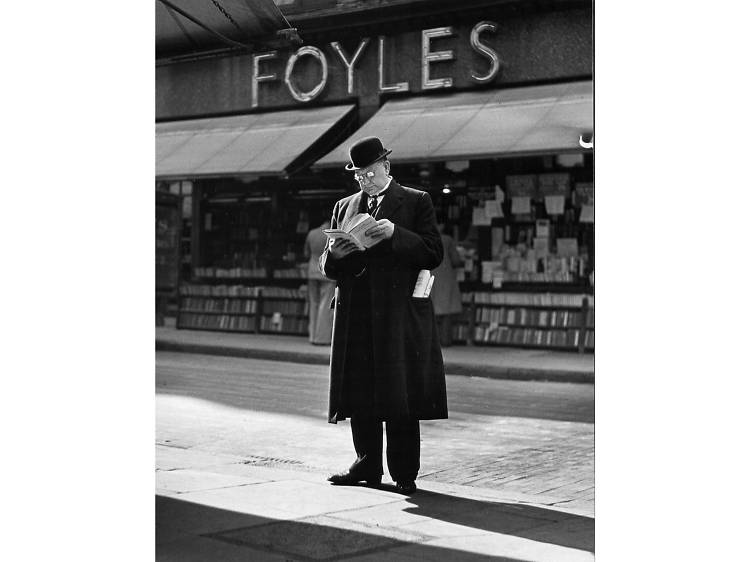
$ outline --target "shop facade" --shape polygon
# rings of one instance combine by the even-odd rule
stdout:
[[[307,231],[329,216],[335,201],[358,188],[344,168],[351,139],[377,134],[392,152],[392,173],[399,182],[429,191],[444,230],[457,241],[465,266],[458,271],[466,313],[454,324],[455,343],[522,346],[593,351],[593,151],[592,10],[589,2],[417,2],[387,2],[378,10],[366,10],[351,2],[329,2],[325,19],[305,11],[287,16],[300,29],[305,45],[170,61],[156,67],[156,188],[183,196],[183,246],[178,327],[305,334],[307,328],[302,247]]]

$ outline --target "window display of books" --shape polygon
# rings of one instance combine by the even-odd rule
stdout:
[[[177,329],[192,329],[249,332],[270,332],[307,335],[308,304],[306,297],[306,290],[267,286],[246,287],[242,286],[185,284],[180,287],[180,293],[177,323]]]
[[[546,244],[537,243],[535,238],[535,248],[530,248],[523,244],[512,246],[504,246],[492,261],[481,261],[482,271],[481,279],[483,283],[492,284],[494,288],[501,288],[504,282],[561,283],[574,283],[583,277],[587,267],[587,255],[560,255],[550,252]],[[558,242],[565,240],[561,238]]]
[[[584,298],[588,299],[588,306],[593,309],[594,303],[594,296],[577,294],[545,293],[524,293],[502,292],[475,292],[473,295],[475,303],[480,304],[505,305],[537,306],[554,307],[573,307],[578,308],[582,307]]]
[[[514,328],[504,326],[490,325],[488,326],[477,326],[475,336],[475,342],[501,344],[516,346],[528,346],[577,349],[580,335],[578,330],[545,330]]]
[[[213,298],[185,297],[181,299],[181,310],[184,312],[199,312],[220,313],[247,314],[254,315],[257,309],[257,298],[240,299],[234,298]]]
[[[230,268],[202,267],[196,267],[194,270],[195,277],[200,278],[267,278],[267,268],[263,267],[253,268],[238,267]]]
[[[178,317],[178,327],[183,328],[203,330],[237,331],[242,332],[254,332],[255,319],[251,316],[215,315],[197,314],[180,311]]]
[[[453,323],[453,338],[456,343],[559,349],[573,351],[594,351],[594,299],[592,295],[557,293],[535,293],[492,291],[463,292],[464,313]],[[256,286],[183,284],[179,291],[178,329],[188,329],[307,335],[309,310],[306,295],[306,287],[294,288],[270,286]]]
[[[580,327],[582,319],[582,311],[568,310],[519,308],[513,307],[491,308],[480,307],[476,309],[476,323],[482,323],[538,327]]]
[[[293,267],[281,269],[274,269],[272,273],[274,278],[279,279],[300,279],[307,278],[307,263],[303,263]]]
[[[464,295],[464,318],[456,322],[453,332],[455,341],[483,345],[499,345],[556,349],[574,351],[594,351],[594,311],[593,296],[581,294],[491,292],[475,292],[469,296]]]
[[[286,316],[282,314],[276,314],[268,316],[262,316],[260,323],[260,332],[271,332],[298,335],[303,335],[307,333],[308,321],[306,317]]]
[[[260,295],[262,287],[251,287],[236,285],[232,286],[222,285],[204,285],[182,284],[179,289],[180,295],[213,296],[221,297],[224,296],[235,296],[256,297]]]

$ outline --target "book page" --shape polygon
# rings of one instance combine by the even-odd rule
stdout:
[[[329,238],[334,240],[342,238],[353,242],[360,250],[364,250],[365,246],[354,236],[350,233],[340,229],[324,229],[323,231]]]
[[[369,218],[373,218],[369,214],[365,213],[359,213],[354,215],[346,225],[344,225],[343,229],[350,232],[357,226],[361,223]]]
[[[346,229],[351,235],[355,237],[360,244],[365,248],[369,248],[379,243],[382,239],[373,238],[372,236],[365,235],[365,231],[377,225],[377,221],[369,214],[361,213],[352,218],[352,219],[348,224]]]

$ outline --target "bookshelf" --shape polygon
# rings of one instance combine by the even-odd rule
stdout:
[[[454,326],[453,338],[456,342],[474,345],[522,347],[585,352],[594,352],[594,305],[593,296],[582,294],[547,293],[475,292],[463,294],[464,310],[462,317]]]
[[[500,346],[590,352],[594,351],[594,296],[583,294],[491,292],[476,291],[463,294],[464,311],[461,318],[453,324],[454,343],[483,346]],[[309,311],[305,289],[287,287],[199,284],[184,284],[180,286],[177,328],[200,330],[307,336]]]
[[[253,333],[273,333],[293,335],[307,335],[308,325],[308,305],[305,291],[301,289],[271,286],[215,285],[211,284],[185,284],[180,287],[177,325],[177,329],[188,329]]]
[[[455,240],[465,266],[457,274],[464,304],[461,316],[453,322],[453,341],[461,345],[505,346],[593,353],[595,331],[591,275],[594,269],[594,238],[593,207],[594,201],[593,160],[585,155],[563,158],[551,154],[490,161],[453,162],[450,166],[435,163],[419,168],[428,185],[441,185],[442,189],[431,191],[437,220],[444,225],[444,232]]]

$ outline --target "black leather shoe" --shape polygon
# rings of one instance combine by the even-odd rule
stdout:
[[[370,475],[362,474],[348,470],[347,471],[329,476],[328,481],[335,485],[355,485],[361,482],[366,482],[367,485],[374,486],[379,485],[382,479],[382,475]]]
[[[407,495],[411,495],[417,491],[417,487],[414,481],[401,481],[396,483],[397,492]]]
[[[366,454],[356,460],[346,471],[332,475],[327,480],[335,485],[355,485],[363,481],[372,486],[376,486],[380,484],[382,479],[382,469],[377,473],[371,473],[372,463],[369,462]]]

